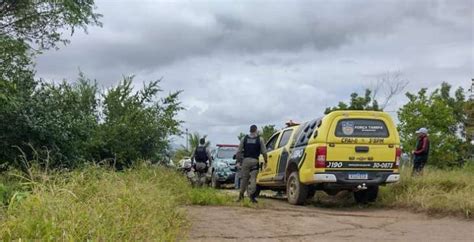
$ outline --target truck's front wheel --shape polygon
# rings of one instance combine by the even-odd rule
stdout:
[[[290,204],[298,205],[302,205],[306,201],[308,194],[308,186],[305,185],[301,183],[300,184],[298,172],[297,171],[293,171],[288,178],[287,183],[287,194],[288,200]]]

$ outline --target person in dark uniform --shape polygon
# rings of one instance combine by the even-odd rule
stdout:
[[[259,163],[258,159],[261,153],[264,159],[265,163],[267,163],[267,153],[264,140],[258,134],[257,126],[253,124],[250,128],[250,134],[245,136],[241,141],[239,146],[238,153],[237,153],[240,158],[241,162],[240,166],[241,168],[241,177],[240,192],[239,196],[238,201],[241,201],[244,197],[245,190],[253,203],[257,203],[256,196],[256,178],[258,173]]]
[[[428,160],[429,153],[430,147],[430,142],[428,136],[428,130],[425,128],[420,128],[416,133],[418,137],[417,140],[416,146],[416,150],[413,151],[414,158],[413,159],[413,174],[416,175],[422,174],[423,169],[426,164]]]
[[[195,172],[195,185],[200,186],[202,186],[206,184],[206,174],[207,174],[212,161],[212,157],[206,145],[206,142],[204,138],[200,138],[199,144],[194,151],[191,157],[192,164]]]

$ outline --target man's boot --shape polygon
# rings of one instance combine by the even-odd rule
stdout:
[[[244,199],[244,195],[243,194],[239,194],[239,196],[237,200],[236,201],[236,202],[240,202]]]
[[[250,201],[255,204],[259,202],[257,201],[256,198],[255,194],[254,194],[250,196]]]

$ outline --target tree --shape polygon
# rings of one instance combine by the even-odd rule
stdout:
[[[66,85],[56,86],[48,86],[42,81],[35,81],[34,76],[34,64],[31,57],[46,49],[58,47],[57,43],[68,43],[67,39],[62,36],[63,32],[70,30],[71,36],[76,28],[86,29],[87,25],[100,25],[99,19],[101,15],[94,12],[94,0],[2,0],[0,4],[0,162],[6,162],[14,164],[20,154],[17,149],[24,149],[32,148],[36,151],[25,151],[25,155],[29,158],[37,153],[37,148],[41,149],[45,148],[54,150],[59,147],[44,146],[34,137],[38,137],[44,140],[45,135],[57,135],[46,132],[47,128],[57,127],[67,117],[62,117],[55,121],[46,121],[40,119],[47,116],[55,115],[64,111],[66,107],[50,105],[53,101],[53,97],[48,97],[46,93],[65,99],[74,98],[79,91],[74,87]],[[67,134],[63,134],[63,138],[67,138]],[[62,124],[65,128],[68,124]],[[63,145],[59,141],[57,145]]]
[[[87,31],[87,26],[94,25],[101,25],[99,19],[102,15],[94,12],[94,0],[5,0],[0,2],[0,36],[5,36],[20,43],[29,45],[33,44],[38,50],[42,50],[57,47],[58,42],[66,44],[68,40],[62,37],[62,33],[66,31],[70,31],[71,36],[77,27]]]
[[[389,71],[378,76],[377,80],[371,89],[372,90],[372,100],[375,100],[380,97],[382,101],[378,103],[380,109],[383,110],[389,105],[391,100],[397,95],[402,93],[405,89],[409,83],[408,80],[404,79],[402,73],[397,71],[395,72],[391,72]]]
[[[245,133],[241,132],[240,133],[237,137],[240,142],[246,135]]]
[[[331,108],[331,107],[326,108],[325,113],[326,114],[327,114],[333,111],[340,110],[368,110],[381,111],[380,107],[379,109],[378,101],[374,99],[372,99],[372,92],[370,89],[366,89],[365,94],[364,96],[360,96],[356,93],[352,93],[351,96],[349,104],[347,104],[343,102],[338,102],[340,103],[336,106]]]
[[[264,140],[267,141],[270,139],[273,134],[277,132],[277,128],[276,130],[275,125],[266,125],[262,127],[262,133],[261,135]]]
[[[33,67],[32,56],[50,48],[58,48],[57,42],[67,44],[69,41],[61,34],[69,29],[71,36],[77,27],[86,31],[88,25],[97,25],[102,26],[98,19],[102,16],[94,11],[94,0],[4,0],[0,2],[0,86],[10,89],[17,84],[18,89],[27,87],[27,90],[18,90],[26,92],[31,91],[36,84],[33,80],[34,74]],[[7,98],[0,93],[0,99]]]
[[[160,99],[156,99],[161,90],[158,85],[160,80],[151,82],[145,85],[141,90],[134,92],[132,86],[133,76],[130,77],[125,77],[119,85],[110,89],[102,95],[104,123],[100,124],[97,131],[94,144],[91,147],[94,160],[112,159],[118,168],[131,165],[136,159],[145,159],[156,161],[162,159],[163,154],[167,153],[168,143],[170,136],[179,134],[179,126],[181,122],[175,119],[178,111],[183,110],[178,99],[179,91]]]
[[[465,112],[467,117],[465,126],[466,128],[466,138],[468,142],[470,142],[474,140],[474,100],[470,99],[465,103]]]
[[[23,114],[29,118],[28,125],[22,144],[17,144],[18,147],[22,147],[27,154],[33,154],[38,153],[39,157],[50,157],[49,165],[56,167],[74,167],[89,157],[87,153],[89,145],[93,140],[93,136],[98,126],[98,109],[99,100],[97,97],[98,91],[96,83],[89,80],[81,74],[78,81],[72,84],[64,81],[58,85],[46,82],[41,82],[34,93],[29,104],[30,106]],[[37,162],[43,162],[43,160],[36,158]],[[28,148],[34,148],[35,150],[28,150]]]
[[[409,82],[405,79],[403,77],[402,73],[398,72],[387,72],[378,76],[377,80],[375,82],[372,87],[365,90],[364,96],[360,96],[359,94],[354,92],[350,95],[350,99],[349,104],[343,102],[339,102],[337,106],[331,108],[331,107],[326,108],[325,114],[338,110],[367,110],[382,111],[389,105],[391,100],[396,96],[404,91],[407,86]],[[384,100],[381,102],[378,100]]]
[[[455,165],[461,163],[466,154],[466,141],[462,139],[463,127],[465,120],[465,113],[461,111],[465,104],[465,98],[462,87],[456,90],[454,97],[450,97],[451,85],[444,83],[438,88],[428,95],[426,88],[421,89],[417,94],[407,93],[406,95],[410,101],[398,110],[398,117],[400,122],[398,126],[403,146],[406,150],[415,147],[416,138],[415,131],[421,127],[426,127],[430,132],[431,147],[430,156],[430,164],[440,167],[445,167]]]

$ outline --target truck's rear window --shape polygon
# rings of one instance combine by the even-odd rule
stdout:
[[[380,120],[372,119],[343,119],[338,122],[335,133],[336,137],[376,137],[385,138],[389,136],[389,133],[386,125],[384,121]]]

